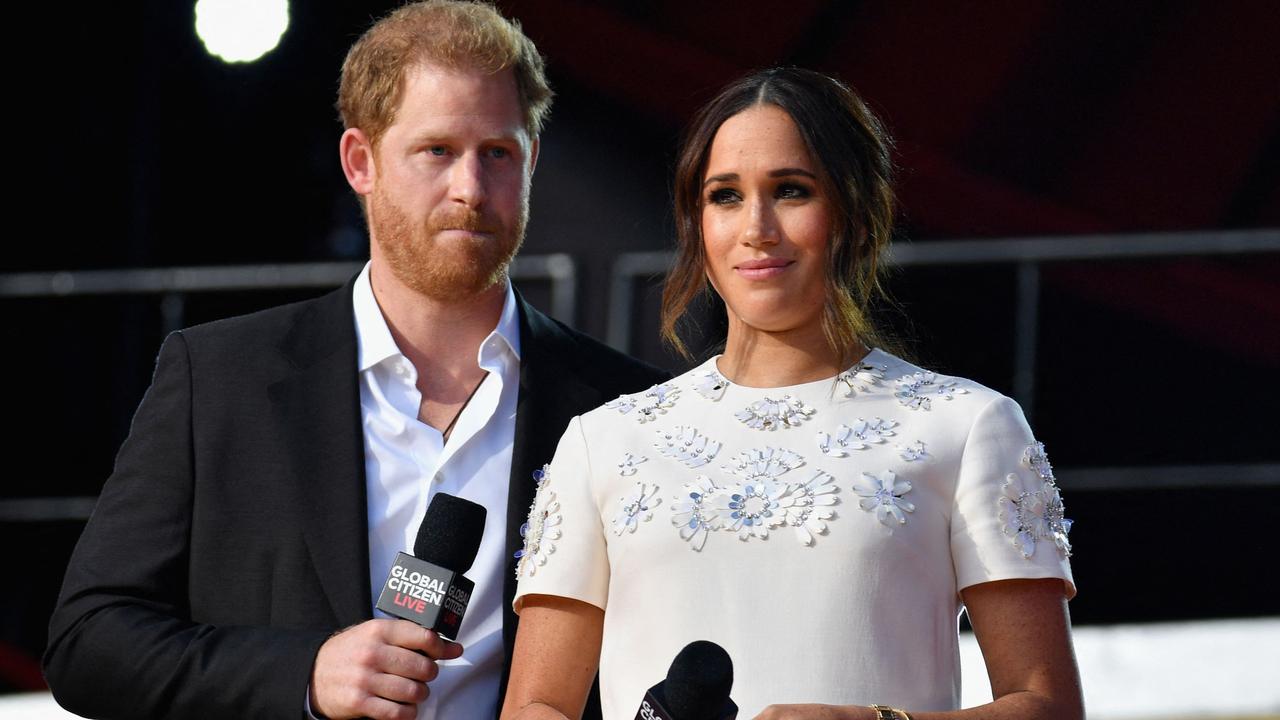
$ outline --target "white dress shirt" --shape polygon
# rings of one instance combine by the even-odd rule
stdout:
[[[422,396],[416,386],[417,370],[396,345],[372,291],[369,264],[355,281],[353,297],[358,350],[361,414],[365,454],[370,561],[371,605],[375,604],[397,552],[411,552],[419,526],[432,496],[440,490],[481,504],[489,510],[483,538],[474,566],[465,573],[476,585],[458,641],[465,647],[461,659],[440,662],[440,675],[430,683],[430,697],[419,706],[418,719],[492,718],[496,715],[503,652],[502,601],[505,564],[507,500],[517,405],[520,353],[519,322],[514,293],[509,283],[498,325],[479,346],[476,365],[489,372],[461,412],[446,443],[441,432],[417,419]],[[390,617],[375,609],[374,617]]]

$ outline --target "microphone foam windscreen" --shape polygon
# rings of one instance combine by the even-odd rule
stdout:
[[[459,573],[465,573],[471,566],[477,554],[483,535],[487,512],[482,505],[440,491],[434,495],[418,531],[414,547],[414,556],[420,559]]]
[[[664,688],[666,707],[674,717],[691,720],[699,720],[716,717],[729,697],[733,681],[732,662],[727,652],[719,645],[710,641],[700,640],[689,644],[675,657],[669,669]]]

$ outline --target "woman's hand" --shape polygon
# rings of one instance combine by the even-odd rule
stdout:
[[[848,706],[843,706],[819,704],[781,704],[767,706],[761,713],[756,716],[755,720],[875,720],[876,716],[875,711],[869,707],[852,705]]]

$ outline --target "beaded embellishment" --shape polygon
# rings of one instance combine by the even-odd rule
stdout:
[[[840,501],[836,495],[839,489],[833,476],[821,470],[815,470],[810,479],[804,482],[791,485],[780,504],[784,511],[785,524],[793,528],[798,540],[805,546],[813,546],[816,536],[827,533],[826,521],[835,518],[835,511],[830,508]]]
[[[675,403],[679,396],[679,388],[669,383],[662,383],[652,387],[643,393],[625,394],[605,403],[604,407],[616,410],[625,415],[635,411],[637,421],[643,423],[652,421],[659,415],[665,414]]]
[[[847,425],[840,424],[833,435],[822,430],[817,433],[817,442],[820,452],[830,457],[848,457],[850,446],[849,442],[853,431]]]
[[[731,383],[713,367],[697,375],[697,382],[695,389],[700,395],[714,401],[718,401],[723,396],[726,389]]]
[[[885,420],[877,417],[869,421],[859,418],[858,422],[852,427],[850,442],[855,449],[863,449],[872,444],[884,444],[888,438],[896,435],[895,429],[900,424],[892,420]]]
[[[768,537],[769,529],[777,526],[786,521],[782,501],[791,488],[777,479],[784,474],[804,464],[803,458],[794,452],[772,448],[742,452],[734,458],[733,465],[721,468],[736,478],[736,482],[721,491],[718,497],[718,508],[724,518],[724,528],[737,533],[740,540],[746,541],[752,537],[763,539]]]
[[[619,475],[624,477],[633,475],[639,470],[636,466],[647,461],[647,458],[643,456],[637,456],[629,452],[624,454],[623,458],[617,465],[619,469]]]
[[[891,527],[895,524],[901,525],[907,523],[906,513],[914,512],[915,505],[902,497],[912,490],[912,485],[908,480],[897,477],[892,470],[883,470],[878,475],[864,472],[853,483],[853,491],[862,498],[858,503],[864,511],[873,512],[882,524]]]
[[[837,382],[845,386],[844,393],[845,397],[853,397],[858,391],[869,392],[872,386],[877,386],[885,379],[886,365],[877,365],[861,362],[837,376]]]
[[[916,441],[906,445],[898,445],[897,449],[901,458],[907,462],[913,462],[922,460],[930,455],[926,450],[924,441]]]
[[[767,430],[795,427],[815,414],[816,410],[790,395],[784,395],[779,401],[767,397],[756,401],[746,408],[735,413],[735,417],[752,429]]]
[[[653,517],[653,508],[661,504],[661,498],[657,497],[659,490],[656,484],[652,486],[637,482],[631,491],[620,499],[618,512],[613,519],[613,526],[616,533],[621,536],[624,532],[634,533],[640,522],[648,522]]]
[[[659,441],[654,443],[654,447],[664,456],[674,459],[691,469],[706,465],[714,459],[721,449],[721,444],[708,438],[693,427],[677,425],[672,433],[658,429]]]
[[[561,521],[560,507],[554,491],[549,488],[550,476],[548,465],[534,471],[533,475],[538,487],[538,491],[531,506],[528,520],[520,527],[520,533],[524,541],[523,547],[515,553],[517,578],[523,575],[530,577],[535,575],[538,567],[545,565],[549,556],[555,551],[554,541],[561,537],[560,525]]]
[[[678,530],[681,538],[689,543],[692,550],[699,551],[704,547],[709,533],[720,528],[721,522],[720,514],[712,499],[719,488],[708,476],[698,475],[693,482],[685,484],[680,493],[673,498],[671,522]]]
[[[1036,480],[1031,483],[1039,487],[1029,491],[1025,489],[1027,484],[1018,474],[1009,473],[1002,486],[1002,495],[998,500],[998,515],[1005,533],[1025,558],[1033,557],[1039,540],[1051,541],[1062,556],[1070,557],[1071,547],[1068,537],[1073,521],[1064,517],[1065,508],[1042,443],[1035,442],[1023,452],[1022,464],[1035,472]]]
[[[903,406],[915,410],[930,410],[933,397],[950,401],[956,394],[968,394],[968,389],[959,387],[955,380],[939,381],[935,373],[927,370],[902,376],[896,382],[895,396]]]

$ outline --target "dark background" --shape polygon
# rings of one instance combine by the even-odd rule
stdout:
[[[902,242],[1090,234],[1124,234],[1280,227],[1280,9],[1272,2],[926,2],[922,0],[675,2],[503,1],[547,57],[557,97],[536,173],[526,254],[570,253],[578,264],[578,308],[568,322],[603,336],[611,265],[619,253],[670,248],[669,187],[676,140],[683,121],[722,84],[751,69],[789,62],[831,72],[852,84],[883,116],[899,143]],[[340,62],[352,40],[395,2],[295,0],[281,45],[256,63],[229,66],[207,54],[194,33],[193,2],[139,0],[129,3],[65,3],[13,7],[5,63],[9,230],[0,273],[360,259],[368,256],[362,221],[338,165],[335,96]],[[1280,477],[1244,483],[1228,467],[1280,463],[1275,427],[1280,359],[1280,257],[1272,253],[1044,265],[1033,423],[1064,478],[1068,515],[1074,518],[1077,624],[1278,614],[1274,594],[1244,591],[1260,573],[1255,557],[1274,553],[1280,516]],[[0,298],[9,350],[5,362],[11,422],[2,445],[8,460],[0,499],[96,495],[148,380],[163,329],[157,296]],[[901,268],[890,284],[903,309],[888,318],[923,362],[1012,392],[1015,270],[1012,265]],[[82,523],[0,521],[7,572],[0,598],[0,691],[41,687],[36,662],[64,563]],[[1071,468],[1228,465],[1220,480],[1188,488],[1070,488]],[[185,321],[195,323],[312,295],[319,290],[188,296]],[[657,344],[655,284],[639,290],[634,352],[677,371],[686,366]],[[546,291],[535,283],[526,290],[545,307]]]

